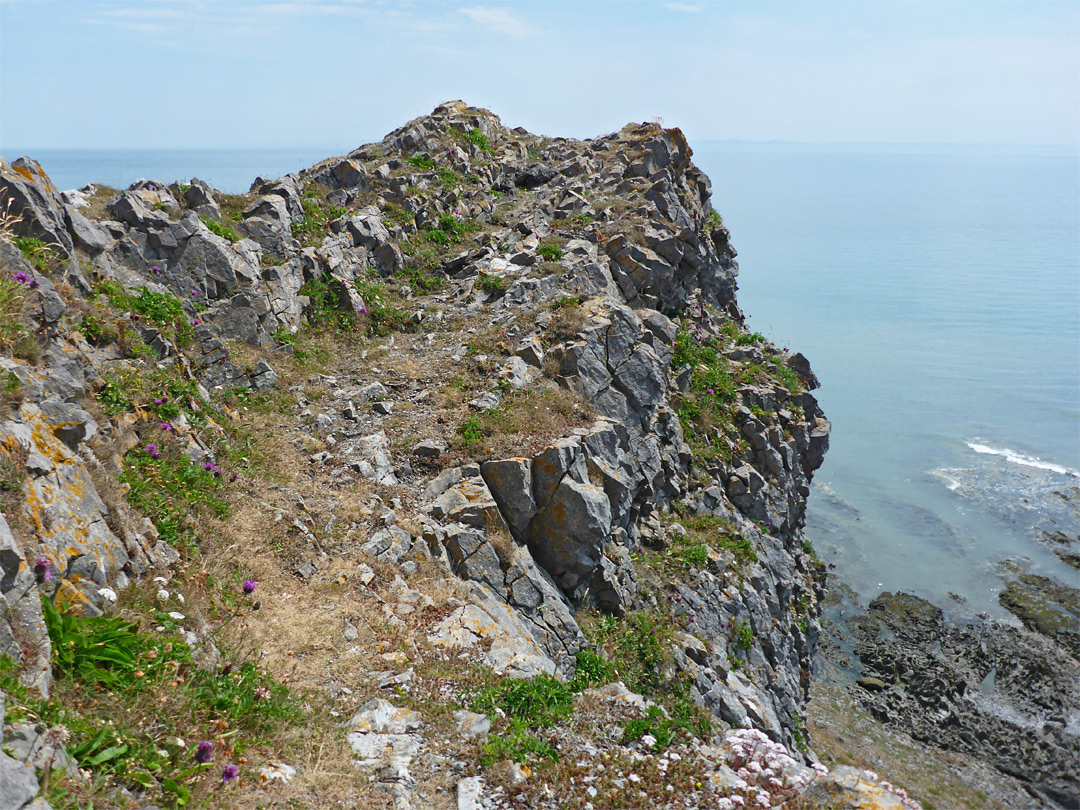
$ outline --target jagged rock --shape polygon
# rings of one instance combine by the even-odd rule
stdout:
[[[543,164],[534,164],[515,174],[513,178],[513,184],[519,188],[530,190],[543,185],[551,181],[556,175],[555,170]]]
[[[40,408],[25,402],[20,412],[23,420],[0,423],[0,438],[8,436],[32,449],[28,467],[34,475],[27,485],[26,517],[61,577],[60,593],[75,604],[99,601],[97,587],[78,576],[68,579],[67,572],[72,562],[81,558],[94,561],[95,567],[107,572],[119,571],[128,562],[128,553],[124,543],[112,533],[105,520],[107,512],[85,467],[66,445],[52,433],[50,421]]]
[[[72,450],[77,452],[79,444],[94,437],[98,431],[98,425],[88,412],[69,403],[53,399],[40,402],[39,407],[43,413],[48,419],[53,432],[58,438]]]
[[[479,714],[463,710],[459,710],[452,713],[457,732],[465,739],[482,738],[486,736],[490,730],[491,724],[490,718],[483,714]]]
[[[610,503],[602,490],[592,484],[582,483],[567,477],[559,485],[546,504],[529,525],[527,541],[538,561],[554,578],[563,591],[576,595],[577,590],[590,582],[593,571],[600,563],[604,539],[608,536],[611,526]]]
[[[483,778],[479,776],[464,778],[457,785],[457,810],[484,810],[484,806],[481,800],[483,789]]]
[[[413,446],[412,453],[419,458],[428,459],[437,458],[447,451],[448,447],[447,443],[440,439],[426,439]]]
[[[382,484],[389,485],[399,483],[394,471],[391,455],[389,442],[383,431],[361,438],[354,449],[360,454],[361,459],[351,465],[354,470],[364,477]]]
[[[362,546],[363,550],[370,555],[394,562],[401,560],[408,552],[412,546],[412,538],[408,531],[398,526],[390,526],[390,527],[376,531],[370,540]]]
[[[515,458],[495,461],[488,461],[481,464],[480,471],[491,493],[514,536],[519,539],[523,538],[530,522],[536,513],[536,506],[533,496],[531,459]]]
[[[34,798],[38,793],[39,785],[32,765],[18,761],[4,753],[0,752],[0,810],[23,810]]]
[[[477,475],[457,482],[445,490],[429,505],[428,510],[433,517],[461,523],[478,528],[499,524],[503,521],[498,507],[483,479]]]
[[[898,796],[867,777],[866,773],[850,766],[838,765],[829,773],[819,779],[803,793],[803,799],[838,810],[905,810],[905,806]]]
[[[418,730],[423,727],[423,718],[419,712],[395,707],[387,701],[380,698],[374,698],[361,706],[350,721],[350,729],[352,733],[402,734]]]
[[[472,531],[453,526],[449,527],[443,540],[443,544],[447,551],[454,571],[463,578],[476,582],[484,582],[497,590],[501,588],[503,581],[503,573],[499,557],[493,546],[488,542],[484,533],[479,531]]]
[[[808,390],[814,390],[820,388],[820,382],[812,370],[808,359],[800,352],[796,352],[785,360],[785,364],[794,371],[795,371],[806,386]]]
[[[86,217],[74,207],[64,204],[63,210],[67,228],[71,235],[75,246],[85,251],[92,257],[99,255],[108,249],[115,242],[107,231]]]
[[[497,672],[516,677],[528,678],[540,673],[555,674],[556,664],[544,654],[520,621],[508,607],[489,604],[496,616],[475,605],[468,605],[458,608],[429,632],[428,641],[437,646],[471,648],[487,640],[492,644],[484,657],[485,663]]]
[[[67,231],[60,194],[38,162],[25,156],[10,163],[0,158],[0,197],[11,209],[4,212],[21,216],[21,221],[15,224],[16,232],[22,235],[35,237],[46,243],[59,245],[65,254],[73,258],[73,243]]]

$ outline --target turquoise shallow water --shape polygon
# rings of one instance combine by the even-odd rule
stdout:
[[[1080,533],[1078,510],[1056,494],[1080,486],[1080,164],[1076,150],[986,147],[854,147],[696,143],[694,160],[713,180],[715,206],[725,218],[741,256],[740,303],[755,330],[808,355],[824,386],[817,394],[834,427],[830,452],[816,480],[808,516],[808,532],[819,552],[866,599],[887,588],[913,591],[945,605],[950,592],[967,599],[966,610],[995,612],[1001,560],[1022,559],[1034,569],[1077,585],[1077,575],[1035,539],[1043,529]],[[141,177],[169,181],[197,176],[228,192],[245,192],[255,176],[276,177],[356,145],[331,148],[171,152],[1,150],[8,160],[25,153],[38,158],[60,189],[95,182],[122,187]]]
[[[715,206],[723,215],[740,255],[740,303],[753,328],[809,357],[824,387],[816,393],[833,426],[831,449],[815,482],[808,515],[808,533],[818,550],[865,599],[887,589],[906,589],[947,605],[950,591],[967,599],[965,610],[998,613],[999,564],[1004,559],[1025,560],[1033,569],[1077,585],[1077,574],[1035,540],[1043,529],[1080,533],[1080,515],[1058,493],[1080,486],[1080,165],[1075,151],[1013,148],[813,147],[711,143],[695,147],[695,161],[713,180]]]

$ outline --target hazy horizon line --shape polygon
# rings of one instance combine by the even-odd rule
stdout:
[[[1080,143],[1044,143],[989,141],[807,141],[779,139],[702,138],[689,140],[691,146],[708,144],[769,146],[826,147],[954,147],[1054,149],[1080,151]],[[36,146],[19,145],[14,151],[0,146],[0,155],[22,152],[26,156],[32,156],[32,152],[225,152],[339,149],[342,144],[329,142],[286,144],[260,144],[217,146],[180,146],[176,145],[148,146]],[[347,149],[350,151],[380,142],[380,140],[362,142]],[[545,136],[557,141],[561,136]],[[567,138],[571,140],[594,140],[595,138],[578,139]]]

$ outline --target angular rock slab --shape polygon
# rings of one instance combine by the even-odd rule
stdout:
[[[548,503],[530,524],[527,536],[529,547],[539,564],[550,574],[565,593],[574,594],[583,585],[587,585],[601,561],[603,544],[611,530],[611,512],[610,503],[602,489],[591,484],[578,482],[567,476],[557,488]]]
[[[818,780],[806,790],[803,796],[821,806],[835,808],[835,810],[905,810],[905,806],[899,797],[895,794],[868,778],[866,773],[853,767],[840,765]]]
[[[491,647],[483,661],[494,670],[511,676],[528,678],[540,673],[555,674],[556,668],[555,663],[545,655],[520,622],[512,610],[504,606],[504,611],[498,611],[496,606],[492,606],[500,615],[494,617],[477,605],[465,605],[457,609],[434,627],[428,635],[428,641],[437,646],[471,648],[486,640],[491,640]]]
[[[0,752],[0,810],[20,810],[30,803],[38,793],[39,785],[33,768]]]

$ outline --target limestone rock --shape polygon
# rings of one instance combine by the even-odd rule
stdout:
[[[905,806],[899,797],[867,776],[865,772],[849,766],[839,765],[808,788],[803,795],[805,799],[839,810],[905,810]]]
[[[16,760],[4,753],[0,752],[0,810],[21,810],[29,804],[38,793],[39,785],[33,767],[28,764]]]

